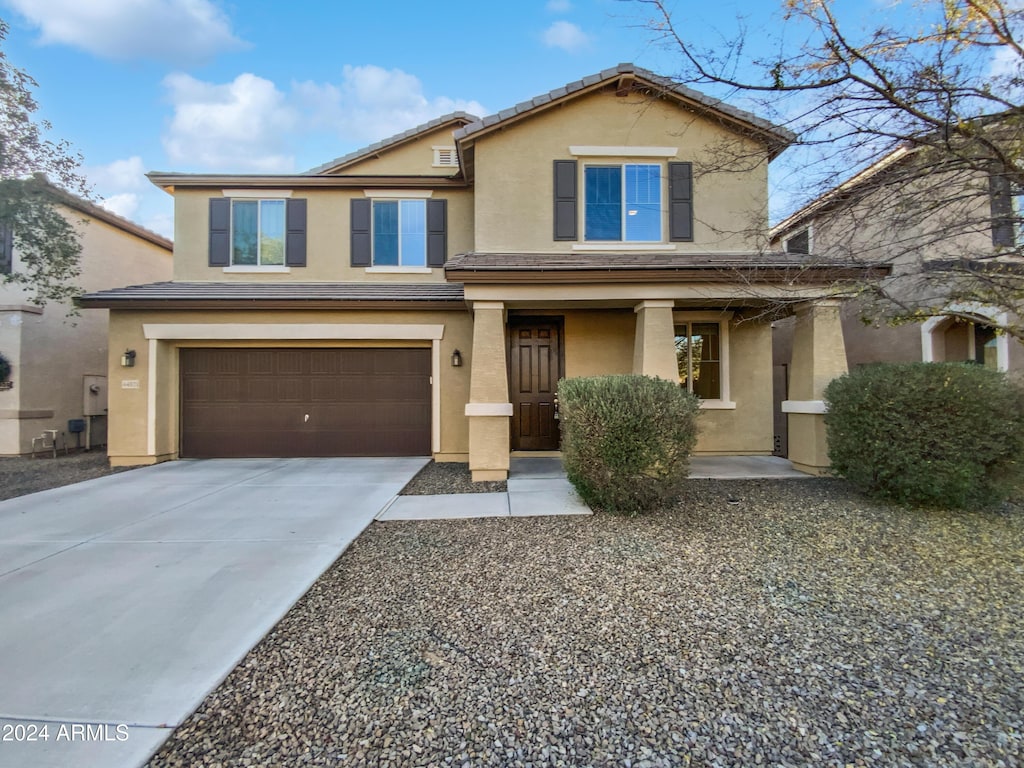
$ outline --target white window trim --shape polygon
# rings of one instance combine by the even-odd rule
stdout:
[[[235,196],[230,203],[229,228],[230,239],[229,244],[229,255],[232,262],[224,271],[231,271],[246,272],[250,271],[263,272],[278,272],[282,269],[290,271],[286,265],[266,265],[260,263],[262,247],[260,234],[262,230],[262,206],[257,204],[257,241],[256,264],[246,265],[233,263],[235,250],[234,245],[234,204],[235,200],[248,201],[245,196]],[[259,196],[248,200],[256,199],[259,203],[266,201],[275,201],[279,200],[285,204],[284,227],[282,234],[282,258],[287,260],[287,200],[276,195],[271,196]]]
[[[609,146],[587,145],[574,145],[569,147],[569,153],[574,156],[581,157],[622,157],[645,158],[670,158],[678,156],[678,147],[640,146]]]
[[[789,253],[788,246],[788,241],[805,230],[806,230],[808,235],[808,254],[814,254],[814,231],[813,224],[808,224],[807,226],[798,229],[788,235],[783,241],[783,248],[786,253]]]
[[[372,190],[364,190],[364,196],[368,198],[397,199],[428,199],[433,197],[433,190],[413,190],[391,189],[374,189]]]
[[[592,241],[585,243],[573,243],[572,251],[642,251],[646,252],[655,251],[673,251],[678,250],[676,244],[666,244],[653,241],[649,243],[633,241],[626,242],[616,241]]]
[[[617,250],[622,246],[633,246],[629,249],[648,250],[653,246],[665,244],[667,184],[668,180],[667,169],[663,163],[621,161],[623,162],[593,163],[582,163],[581,178],[577,179],[578,188],[583,191],[579,214],[581,218],[579,231],[583,233],[583,242],[577,245],[590,246],[598,245],[597,250]],[[623,213],[619,240],[586,240],[586,168],[591,167],[616,167],[621,168],[621,204]],[[626,239],[626,176],[625,169],[626,165],[658,165],[660,174],[659,182],[659,239],[639,241]],[[674,245],[669,245],[669,249],[674,249]]]
[[[230,189],[222,189],[222,196],[229,198],[258,199],[284,199],[291,198],[293,194],[293,190],[288,190]]]
[[[234,265],[222,268],[222,272],[227,273],[243,274],[254,273],[264,273],[291,274],[291,268],[283,265]]]
[[[432,274],[433,269],[428,267],[408,266],[372,266],[364,269],[365,273],[392,274]]]
[[[364,271],[393,272],[432,273],[426,265],[401,265],[402,258],[401,235],[401,207],[400,203],[404,200],[424,200],[422,195],[406,196],[395,198],[386,195],[382,199],[389,202],[398,202],[399,230],[399,250],[398,255],[400,264],[394,265],[377,265],[372,263],[375,258],[375,251],[374,244],[375,240],[373,207],[373,203],[378,196],[374,195],[371,199],[371,228],[370,232],[371,244],[371,266]],[[427,216],[426,207],[424,202],[424,263],[428,258],[429,234],[426,230],[427,226]]]
[[[922,362],[935,362],[935,338],[938,333],[945,332],[947,322],[951,320],[950,315],[938,315],[930,318],[921,325]],[[993,307],[989,307],[977,304],[955,304],[948,307],[949,311],[967,313],[990,319],[994,325],[1005,325],[1008,321],[1008,315]],[[1005,333],[996,336],[997,370],[1006,373],[1009,369],[1009,337]],[[969,353],[974,345],[973,332],[968,337]]]
[[[721,375],[721,386],[720,397],[716,399],[701,400],[700,408],[704,410],[736,410],[736,403],[731,400],[730,381],[730,351],[729,332],[734,312],[694,312],[678,311],[673,313],[673,325],[707,322],[714,322],[718,324],[720,329]]]

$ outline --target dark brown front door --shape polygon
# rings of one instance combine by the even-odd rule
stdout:
[[[562,324],[560,318],[510,318],[510,391],[513,407],[513,416],[511,432],[512,448],[516,450],[557,450],[559,446],[559,431],[554,399],[561,366],[561,334]]]
[[[431,414],[431,354],[429,349],[185,349],[181,351],[181,456],[194,458],[229,457],[397,456],[430,454]]]

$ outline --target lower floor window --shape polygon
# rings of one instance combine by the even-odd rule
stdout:
[[[717,322],[695,322],[676,325],[675,345],[680,382],[686,389],[702,399],[709,400],[720,399],[722,395],[722,350],[720,326]]]

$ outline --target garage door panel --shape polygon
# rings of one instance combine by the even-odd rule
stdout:
[[[182,349],[181,455],[188,457],[244,456],[263,457],[290,456],[429,455],[431,425],[430,351],[426,349]]]

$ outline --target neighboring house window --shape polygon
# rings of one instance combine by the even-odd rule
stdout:
[[[785,249],[787,253],[798,254],[810,254],[810,229],[804,229],[785,240]]]
[[[448,167],[459,168],[457,149],[453,146],[432,146],[433,154],[433,167]]]
[[[680,382],[686,389],[704,400],[714,400],[721,399],[723,395],[723,356],[724,348],[720,322],[693,322],[676,325],[675,343]]]
[[[283,266],[285,253],[285,200],[232,200],[232,220],[231,231],[232,235],[231,258],[232,265],[261,266]]]
[[[593,241],[657,242],[662,241],[661,166],[656,164],[625,164],[621,165],[591,165],[584,168],[585,220],[585,240]]]
[[[374,266],[407,266],[422,267],[426,265],[426,200],[373,200],[373,249],[372,262]]]
[[[11,274],[13,267],[13,240],[11,228],[4,224],[0,224],[0,274]]]

